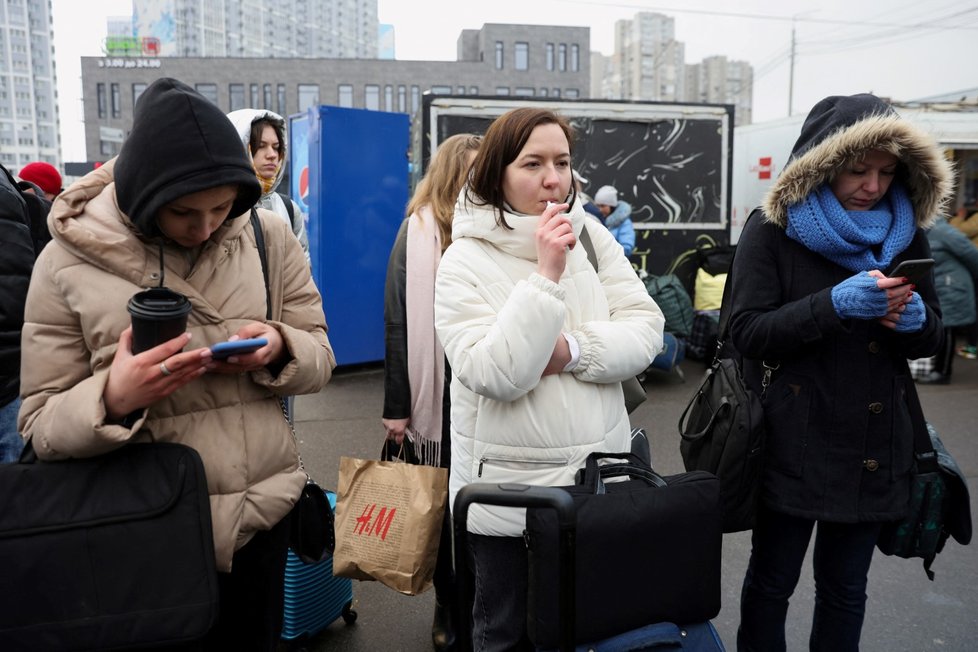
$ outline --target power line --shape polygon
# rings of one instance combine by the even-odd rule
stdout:
[[[853,19],[830,19],[797,17],[790,15],[786,16],[766,14],[744,13],[712,10],[692,9],[681,7],[672,7],[625,3],[617,3],[597,2],[593,0],[559,0],[566,4],[597,6],[602,8],[613,7],[635,9],[639,11],[657,11],[744,19],[789,22],[813,23],[831,25],[849,25],[853,24]],[[916,26],[896,23],[883,23],[860,20],[859,25],[864,26],[902,28],[912,28]],[[978,27],[963,25],[949,26],[947,29],[978,30]]]

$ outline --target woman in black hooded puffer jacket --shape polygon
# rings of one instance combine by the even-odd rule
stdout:
[[[913,458],[913,435],[907,396],[915,390],[905,360],[933,355],[941,345],[944,331],[932,274],[916,281],[886,277],[902,260],[931,257],[923,229],[943,208],[951,188],[950,167],[931,137],[902,119],[880,98],[866,94],[822,99],[809,114],[787,165],[742,233],[732,273],[731,338],[744,360],[744,380],[760,394],[764,365],[775,368],[763,398],[767,436],[759,513],[752,539],[752,555],[743,585],[738,650],[785,650],[784,626],[788,602],[797,582],[813,529],[816,533],[813,560],[816,591],[810,649],[838,652],[857,650],[865,609],[868,570],[882,523],[900,519],[906,511]]]

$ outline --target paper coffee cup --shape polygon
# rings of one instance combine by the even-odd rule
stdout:
[[[185,332],[187,327],[188,317],[192,307],[186,296],[164,287],[157,287],[134,294],[128,303],[127,309],[131,316],[133,341],[131,351],[135,354],[148,350]]]

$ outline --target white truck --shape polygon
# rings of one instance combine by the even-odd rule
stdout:
[[[731,224],[731,242],[736,244],[749,213],[761,203],[764,195],[785,165],[806,117],[800,114],[772,121],[735,127],[734,131]],[[978,202],[978,106],[974,103],[943,103],[924,105],[894,105],[900,115],[933,134],[955,165],[955,197],[949,209],[952,214],[963,207],[974,208]]]

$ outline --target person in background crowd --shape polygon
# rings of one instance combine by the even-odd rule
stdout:
[[[458,197],[452,229],[453,242],[440,261],[435,290],[435,325],[452,371],[450,501],[469,482],[518,483],[546,486],[569,485],[590,452],[630,450],[630,426],[620,382],[644,370],[662,347],[664,319],[608,230],[591,227],[572,185],[572,130],[566,119],[544,108],[519,108],[501,115],[489,126],[473,165],[469,181]],[[523,509],[481,508],[470,514],[467,561],[474,579],[473,641],[476,651],[526,648],[527,552],[522,535],[526,523]],[[597,270],[589,261],[583,247],[575,247],[582,229],[587,227],[598,261]]]
[[[626,257],[630,255],[634,249],[635,243],[635,235],[634,228],[631,218],[631,205],[627,202],[618,199],[618,192],[613,186],[605,185],[598,189],[594,197],[594,203],[601,212],[601,221],[614,236],[616,240],[622,247]]]
[[[950,167],[932,137],[898,116],[886,103],[871,94],[828,97],[817,103],[806,118],[787,165],[764,199],[762,212],[749,220],[739,241],[731,275],[732,305],[729,330],[734,346],[743,357],[743,378],[762,399],[767,432],[761,491],[749,565],[743,583],[737,644],[740,651],[785,651],[785,616],[814,530],[815,605],[809,644],[812,651],[851,652],[857,650],[864,618],[868,572],[882,523],[902,519],[907,509],[913,463],[913,429],[906,394],[915,390],[906,359],[932,356],[941,346],[945,331],[931,274],[911,285],[905,278],[884,275],[902,260],[931,257],[924,228],[943,210],[952,187]]]
[[[269,110],[242,109],[228,113],[228,117],[234,125],[245,148],[262,188],[262,194],[256,206],[272,211],[287,222],[301,245],[307,261],[310,260],[308,237],[305,226],[305,217],[296,202],[277,190],[285,171],[285,162],[287,151],[286,124],[284,118]]]
[[[975,298],[978,285],[978,250],[962,232],[952,227],[944,217],[939,217],[935,223],[926,233],[935,262],[934,275],[942,312],[942,319],[945,329],[945,344],[936,357],[933,371],[916,382],[944,384],[950,381],[955,349],[955,335],[959,332],[967,336],[974,330],[978,315]]]
[[[58,170],[51,164],[44,162],[32,162],[23,167],[18,176],[22,180],[41,190],[44,198],[51,202],[56,196],[62,192],[62,177]],[[35,192],[33,188],[24,186],[20,189],[31,192]]]
[[[435,279],[441,256],[452,240],[451,228],[456,199],[466,179],[481,139],[476,135],[460,134],[449,137],[439,145],[407,208],[408,217],[403,221],[390,254],[385,287],[385,357],[383,425],[389,439],[401,445],[406,435],[416,452],[417,462],[450,469],[450,389],[451,371],[445,363],[445,356],[434,329],[434,293]],[[452,558],[452,529],[450,512],[447,504],[433,582],[436,594],[432,639],[436,650],[447,650],[456,648],[457,603]]]
[[[579,196],[585,211],[599,220],[603,220],[603,215],[600,209],[594,203],[592,198],[583,191],[583,185],[589,183],[588,179],[580,175],[577,170],[573,170],[572,174],[575,191]]]
[[[973,245],[978,249],[978,212],[974,207],[974,200],[972,199],[966,202],[966,207],[961,209],[957,215],[949,218],[949,223],[968,237]],[[978,359],[978,321],[969,326],[958,330],[964,334],[965,344],[957,348],[957,354],[969,360]],[[976,284],[975,300],[978,305],[978,284]]]
[[[193,447],[202,458],[208,480],[220,603],[218,619],[204,641],[187,648],[275,651],[281,635],[289,514],[307,479],[298,461],[298,444],[280,409],[281,396],[318,392],[330,378],[335,359],[326,334],[322,303],[299,245],[280,218],[258,209],[267,252],[270,306],[250,214],[262,190],[232,125],[214,104],[177,79],[160,78],[147,87],[136,106],[132,128],[119,156],[77,181],[56,200],[50,218],[54,238],[37,261],[30,284],[23,336],[21,431],[42,460],[96,456],[131,442],[176,442]],[[134,355],[127,300],[145,287],[163,285],[186,296],[192,305],[187,333]],[[208,347],[227,339],[264,337],[268,344],[252,353],[215,361]]]
[[[0,258],[0,344],[0,425],[0,463],[14,462],[19,458],[23,444],[17,425],[17,417],[20,406],[21,340],[25,303],[35,256],[26,204],[8,170],[0,164],[0,240],[3,244],[3,254]]]

